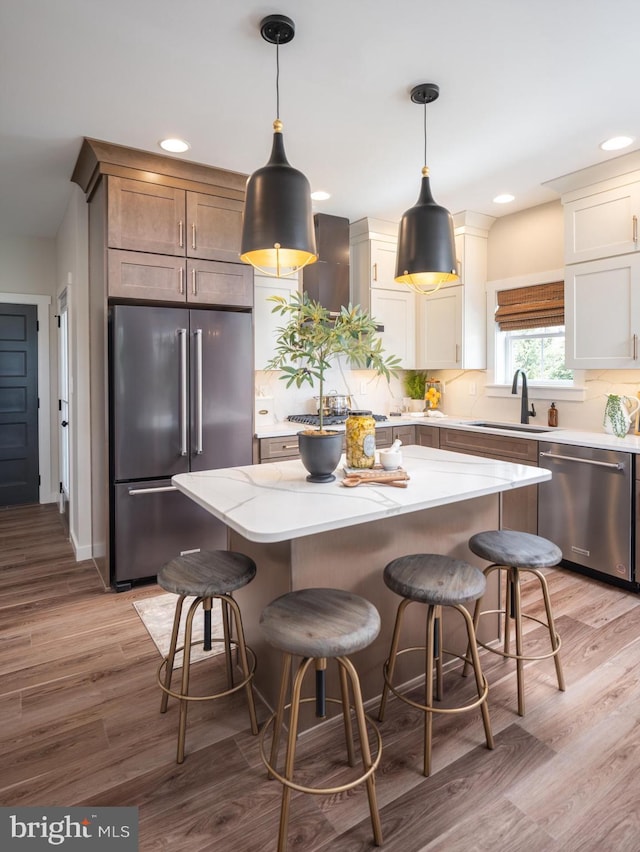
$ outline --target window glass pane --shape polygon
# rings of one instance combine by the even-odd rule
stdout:
[[[503,381],[509,383],[516,369],[525,370],[529,381],[548,382],[569,382],[573,380],[573,371],[565,367],[565,342],[564,327],[553,327],[545,329],[537,329],[528,334],[525,330],[500,333],[504,340],[504,372]]]

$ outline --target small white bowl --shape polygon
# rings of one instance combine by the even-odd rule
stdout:
[[[385,450],[379,451],[380,462],[384,470],[397,470],[402,464],[402,452]]]

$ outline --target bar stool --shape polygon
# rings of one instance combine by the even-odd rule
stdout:
[[[252,734],[257,735],[258,729],[252,684],[256,663],[254,651],[246,645],[240,610],[231,593],[252,581],[256,573],[256,564],[247,556],[233,551],[202,551],[174,558],[160,569],[156,578],[160,587],[179,596],[176,605],[169,651],[160,664],[157,676],[158,683],[163,692],[161,703],[161,713],[166,713],[169,696],[179,699],[180,705],[177,755],[177,763],[184,761],[187,711],[189,701],[204,701],[218,699],[244,689],[247,697]],[[190,663],[191,648],[202,640],[192,640],[193,617],[201,604],[204,611],[204,650],[211,650],[212,642],[224,642],[228,689],[207,695],[193,695],[189,693]],[[213,598],[221,601],[223,637],[211,637],[211,609]],[[182,677],[180,691],[171,690],[171,684],[176,653],[183,649]],[[186,614],[184,645],[177,648],[179,626],[184,601],[186,596],[196,596]],[[234,685],[232,647],[237,648],[243,680]],[[234,618],[236,639],[231,638],[231,612]]]
[[[554,658],[559,691],[565,691],[565,683],[559,653],[561,645],[561,640],[555,628],[547,581],[540,569],[557,565],[563,557],[560,548],[545,538],[529,533],[508,530],[480,532],[469,539],[469,547],[474,554],[492,563],[483,570],[486,578],[494,571],[506,572],[505,608],[496,610],[482,610],[482,601],[477,602],[474,619],[476,630],[481,615],[495,613],[504,618],[504,643],[502,649],[479,643],[484,649],[516,661],[518,700],[518,715],[525,716],[523,661]],[[522,573],[532,574],[539,580],[546,612],[546,622],[522,612],[520,578]],[[550,653],[536,655],[523,653],[522,618],[534,621],[548,629],[551,647]],[[510,652],[511,630],[511,620],[515,627],[515,653]]]
[[[433,713],[458,714],[480,706],[484,726],[487,748],[494,749],[494,743],[487,704],[488,684],[482,672],[476,645],[473,621],[464,604],[478,599],[484,594],[486,582],[482,572],[463,561],[437,554],[414,554],[396,558],[384,568],[384,581],[391,590],[403,598],[398,607],[389,655],[383,666],[384,685],[378,717],[379,721],[383,721],[388,695],[390,691],[403,702],[424,712],[424,751],[423,774],[428,777],[431,769]],[[474,669],[478,698],[459,706],[444,708],[434,706],[434,660],[436,681],[436,700],[442,699],[442,659],[444,654],[461,659],[467,658],[442,648],[442,610],[444,606],[457,610],[463,617],[467,632],[470,662]],[[425,653],[425,699],[423,705],[398,691],[393,682],[397,658],[406,653],[419,651]],[[426,604],[426,646],[410,647],[398,650],[403,619],[406,609],[413,602]]]
[[[323,588],[312,588],[288,593],[276,599],[264,609],[259,622],[268,643],[283,652],[283,667],[277,710],[267,721],[262,730],[260,742],[261,755],[270,777],[276,778],[283,786],[278,842],[278,852],[286,851],[291,790],[318,795],[336,795],[365,782],[375,845],[382,845],[382,833],[375,788],[374,773],[380,762],[382,750],[381,737],[375,724],[365,716],[358,675],[347,655],[367,647],[379,635],[380,617],[375,607],[360,596],[342,590]],[[300,705],[311,701],[316,703],[316,716],[326,716],[326,702],[341,704],[349,766],[354,766],[354,750],[349,697],[349,683],[353,697],[353,703],[364,771],[355,779],[336,787],[324,788],[308,786],[294,782],[294,765]],[[335,659],[339,670],[341,699],[326,697],[324,685],[327,659]],[[286,710],[290,710],[284,774],[280,774],[276,769],[279,744]],[[303,678],[313,664],[316,672],[316,698],[301,698]],[[301,657],[292,686],[290,703],[286,704],[294,655]],[[372,759],[366,727],[368,721],[377,741],[376,757]],[[273,730],[270,757],[265,752],[265,733],[273,723]]]

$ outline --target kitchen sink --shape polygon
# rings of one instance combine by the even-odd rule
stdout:
[[[549,427],[524,424],[505,423],[482,421],[473,421],[465,424],[465,425],[484,428],[488,428],[520,432],[539,433],[544,433],[557,431],[557,427]]]

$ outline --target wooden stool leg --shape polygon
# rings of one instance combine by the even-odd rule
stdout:
[[[555,628],[548,586],[545,575],[537,570],[530,571],[537,576],[540,582],[542,590],[552,650],[556,652],[554,658],[559,691],[565,691],[565,684],[561,661],[558,651],[560,645],[558,635]]]
[[[480,698],[483,694],[486,687],[486,681],[482,673],[480,660],[478,652],[473,621],[465,606],[457,605],[455,607],[461,614],[465,621],[467,632],[472,664],[474,671],[478,695]],[[494,740],[492,732],[487,700],[485,699],[480,705],[483,721],[487,746],[490,750],[494,748]]]
[[[171,689],[171,684],[180,622],[183,603],[186,596],[180,595],[177,601],[175,611],[169,651],[167,658],[165,673],[164,683],[165,689]],[[161,702],[161,713],[165,713],[167,709],[169,694],[163,691]]]
[[[190,658],[192,636],[193,618],[198,607],[202,602],[202,598],[196,598],[190,606],[186,617],[183,657],[181,694],[186,697],[189,692]],[[179,726],[178,737],[177,760],[179,764],[184,761],[185,751],[185,742],[188,700],[183,697],[180,701]]]
[[[384,684],[378,716],[379,721],[383,721],[389,690],[389,683],[392,683],[394,674],[403,616],[406,608],[411,601],[408,599],[403,599],[398,607],[392,639],[389,655],[387,669],[387,677]]]
[[[221,612],[225,652],[225,657],[227,677],[228,688],[232,688],[234,684],[233,681],[233,665],[231,641],[230,622],[230,615],[228,605],[228,597],[225,595],[220,595],[219,598],[221,605]]]
[[[517,618],[516,614],[515,593],[515,584],[517,581],[517,574],[514,568],[506,568],[505,606],[504,641],[504,649],[505,655],[510,652],[511,634],[511,621]]]
[[[365,772],[370,769],[373,763],[370,750],[363,703],[358,675],[351,661],[345,657],[336,658],[341,670],[345,670],[350,680],[354,701],[354,708],[356,717],[358,733],[362,755],[363,765]],[[379,847],[383,843],[381,823],[378,809],[374,775],[373,772],[366,780],[366,785],[375,845]]]
[[[433,705],[434,689],[433,679],[434,669],[434,646],[436,611],[437,607],[428,604],[426,624],[425,659],[425,702],[424,733],[424,751],[423,774],[429,777],[431,764],[433,715],[430,709]]]

